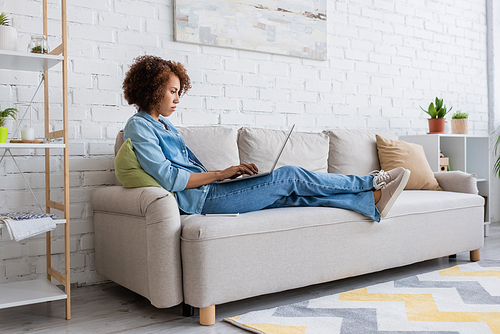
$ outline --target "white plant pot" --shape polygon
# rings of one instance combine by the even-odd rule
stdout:
[[[6,26],[0,25],[0,49],[5,50],[17,51],[17,30],[14,28],[10,26]]]

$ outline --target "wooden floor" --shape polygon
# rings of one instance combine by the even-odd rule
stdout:
[[[248,333],[243,330],[221,321],[224,317],[239,315],[249,311],[263,309],[306,300],[366,286],[448,267],[458,264],[469,263],[469,253],[457,254],[457,259],[441,258],[380,272],[275,294],[262,296],[217,306],[217,317],[215,325],[207,327],[198,325],[198,315],[183,318],[180,306],[167,309],[158,309],[150,305],[148,300],[132,292],[113,283],[96,286],[76,288],[72,290],[72,320],[64,320],[64,301],[58,301],[0,310],[0,333],[110,333],[216,333],[220,334],[231,333]],[[500,225],[496,224],[490,228],[490,236],[485,239],[485,246],[482,250],[481,259],[500,259]]]

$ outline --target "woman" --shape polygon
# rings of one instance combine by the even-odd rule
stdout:
[[[125,100],[138,108],[138,112],[129,119],[124,130],[125,140],[130,138],[139,161],[143,169],[149,174],[164,188],[175,193],[179,208],[186,214],[211,214],[242,213],[270,208],[297,206],[326,206],[354,210],[378,222],[384,217],[404,188],[409,177],[410,171],[400,167],[388,172],[379,171],[374,175],[358,176],[311,172],[297,166],[287,166],[277,169],[269,175],[238,182],[220,184],[216,182],[241,175],[258,173],[257,167],[251,163],[243,163],[218,171],[208,171],[185,144],[183,138],[167,118],[175,111],[181,95],[191,88],[190,79],[184,67],[179,63],[152,56],[137,57],[126,75],[123,85]]]

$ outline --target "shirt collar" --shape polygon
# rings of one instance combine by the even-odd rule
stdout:
[[[164,129],[165,129],[165,127],[162,123],[162,122],[156,120],[148,113],[144,111],[139,111],[138,113],[138,117],[139,116],[146,119],[151,122],[151,123],[157,127]],[[164,117],[160,115],[159,114],[159,119],[161,120],[170,127],[171,127],[171,123]]]

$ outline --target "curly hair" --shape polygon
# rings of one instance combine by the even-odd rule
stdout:
[[[138,109],[149,113],[158,108],[163,100],[168,81],[172,73],[180,79],[179,96],[186,93],[191,87],[190,79],[183,65],[177,62],[171,61],[167,61],[159,57],[148,55],[135,58],[134,62],[129,70],[126,74],[122,87],[124,91],[124,96],[128,103],[132,105],[136,105]]]

